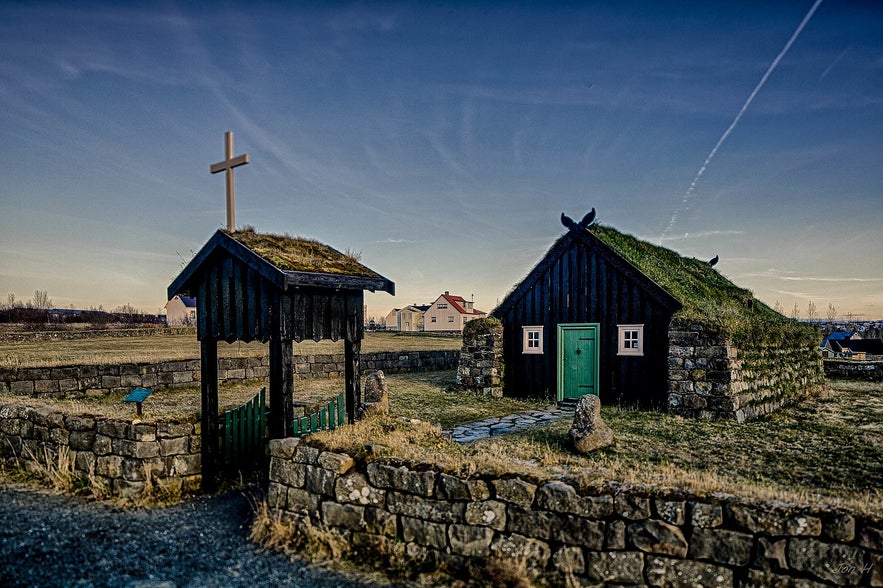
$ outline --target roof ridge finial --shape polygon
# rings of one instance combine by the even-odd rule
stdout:
[[[563,211],[561,214],[561,223],[566,227],[571,230],[579,229],[584,230],[593,224],[596,214],[594,206],[578,223],[568,216]]]

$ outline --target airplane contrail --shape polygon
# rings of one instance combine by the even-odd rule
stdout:
[[[757,94],[761,89],[807,24],[823,0],[816,0],[794,32],[786,44],[773,61],[745,102],[732,122],[717,142],[704,161],[683,197],[680,204],[673,213],[668,224],[660,237],[660,246],[677,221],[679,215],[685,208],[692,197],[697,184],[721,146],[737,125]]]

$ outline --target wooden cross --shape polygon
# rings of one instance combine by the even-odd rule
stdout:
[[[235,232],[234,191],[234,183],[233,168],[249,163],[249,154],[244,154],[234,157],[233,154],[233,135],[232,131],[226,131],[225,136],[225,160],[211,165],[210,168],[211,175],[222,171],[226,171],[226,193],[227,215],[227,229],[231,232]]]

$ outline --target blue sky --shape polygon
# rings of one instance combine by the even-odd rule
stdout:
[[[36,289],[46,290],[57,306],[133,305],[156,313],[181,265],[225,222],[224,177],[209,174],[209,165],[223,159],[223,132],[234,130],[236,154],[248,152],[252,163],[236,170],[237,222],[265,231],[313,237],[337,248],[361,251],[363,263],[397,282],[397,295],[368,294],[369,315],[382,315],[394,306],[431,302],[444,290],[475,299],[477,307],[489,311],[533,266],[564,229],[557,220],[562,211],[576,218],[595,206],[600,221],[692,257],[721,259],[717,269],[771,305],[827,308],[883,319],[883,3],[824,0],[771,71],[771,66],[812,9],[814,1],[751,2],[617,2],[499,5],[492,3],[241,4],[237,3],[0,3],[0,290],[28,300]],[[714,147],[736,121],[691,191],[691,186]]]

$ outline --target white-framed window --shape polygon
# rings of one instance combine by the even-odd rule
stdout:
[[[627,324],[625,325],[618,325],[618,355],[643,356],[643,334],[644,324]]]
[[[448,307],[449,306],[445,303],[439,303],[437,306],[438,309],[447,309]]]
[[[448,318],[448,322],[451,323],[456,322],[454,321],[454,317],[453,315],[449,315]]]
[[[436,323],[437,321],[437,317],[433,316],[431,316],[431,323]]]
[[[543,326],[523,326],[523,354],[543,354]]]

